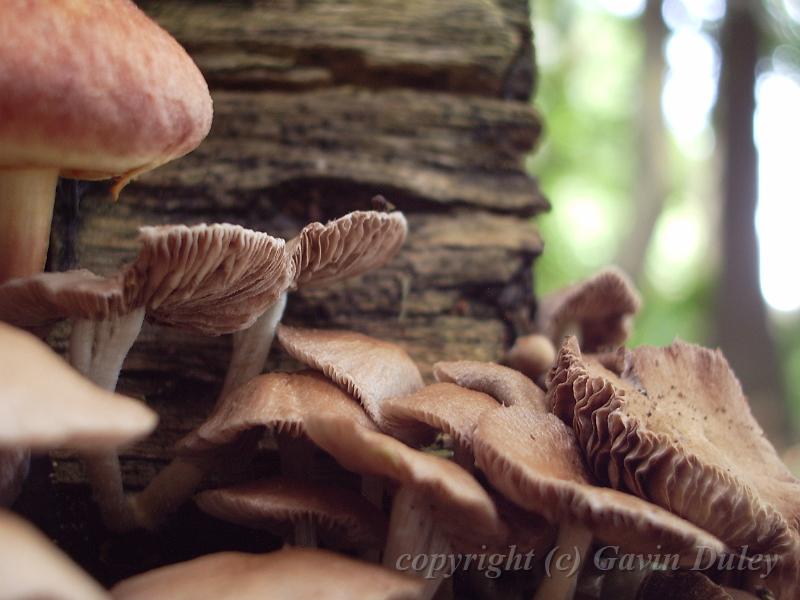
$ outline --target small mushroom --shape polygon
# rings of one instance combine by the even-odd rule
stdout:
[[[383,565],[400,569],[402,557],[426,554],[448,554],[455,548],[473,548],[505,539],[508,533],[489,495],[469,473],[451,461],[415,450],[389,436],[363,427],[352,420],[341,418],[323,418],[311,416],[306,423],[307,435],[320,447],[332,455],[345,469],[358,473],[387,478],[401,485],[393,499],[387,542],[383,557]],[[446,565],[441,570],[426,574],[425,598],[431,598],[448,572]],[[420,568],[411,563],[409,567],[412,571]]]
[[[110,283],[95,282],[88,274],[76,279],[70,293],[50,294],[49,299],[62,301],[60,315],[67,311],[75,319],[70,340],[70,359],[73,365],[93,381],[109,390],[115,389],[123,361],[139,334],[144,318],[162,324],[209,335],[218,335],[232,332],[251,325],[261,312],[274,301],[289,284],[292,274],[283,241],[262,233],[227,224],[215,225],[143,227],[138,238],[141,245],[137,258],[112,279],[122,289],[123,299],[119,304]],[[92,487],[97,488],[106,485],[103,481],[121,481],[118,460],[114,454],[85,458]],[[105,523],[109,528],[118,530],[123,526],[106,514]],[[121,484],[116,490],[116,505],[125,500]],[[65,274],[52,279],[60,281],[69,276]]]
[[[473,391],[452,383],[435,383],[407,396],[399,396],[385,400],[381,405],[383,430],[413,447],[417,447],[430,444],[439,432],[447,434],[454,441],[454,461],[467,470],[473,469],[472,434],[481,414],[486,410],[497,406],[496,400],[481,392]]]
[[[195,497],[195,502],[202,511],[223,520],[251,528],[264,529],[288,538],[287,525],[294,530],[294,544],[298,546],[316,547],[318,536],[328,547],[361,550],[377,547],[384,542],[386,533],[386,521],[382,512],[357,493],[337,485],[325,484],[280,477],[275,477],[256,481],[202,492]]]
[[[140,402],[101,389],[71,368],[47,346],[31,334],[0,323],[0,447],[9,448],[25,447],[44,449],[65,447],[91,451],[118,446],[144,436],[155,428],[158,416]]]
[[[109,453],[115,456],[115,449],[147,434],[155,428],[157,420],[155,413],[141,403],[101,389],[71,368],[42,342],[30,334],[0,323],[0,398],[0,448],[46,450],[57,448],[71,448],[88,457],[99,457]],[[127,513],[127,503],[113,491],[121,482],[118,478],[114,480],[102,479],[94,489],[97,500],[116,520],[125,521]]]
[[[549,370],[556,358],[556,350],[551,339],[542,334],[534,333],[518,337],[508,352],[505,361],[513,368],[523,373],[532,380],[536,381]]]
[[[670,513],[637,497],[613,490],[592,485],[572,431],[554,415],[533,410],[526,406],[500,407],[483,413],[474,434],[475,461],[493,486],[520,507],[541,515],[552,523],[560,525],[556,547],[565,559],[557,558],[549,562],[555,566],[538,589],[536,599],[557,600],[572,597],[577,579],[576,573],[594,537],[610,544],[618,545],[627,552],[655,552],[672,553],[694,559],[700,547],[719,554],[726,550],[724,544],[708,533]]]
[[[321,371],[330,379],[360,401],[368,415],[381,426],[381,405],[384,400],[396,396],[410,394],[422,388],[423,384],[418,368],[405,351],[398,345],[351,331],[299,328],[282,325],[278,327],[277,336],[284,350],[294,358],[309,367]]]
[[[303,599],[326,600],[351,600],[355,598],[374,600],[416,600],[421,598],[422,582],[381,567],[322,550],[293,548],[286,549],[262,555],[228,552],[208,555],[185,562],[167,566],[130,578],[116,585],[111,592],[114,600],[186,600],[218,600],[222,598],[233,600],[296,600]]]
[[[17,0],[4,3],[2,35],[0,39],[0,87],[3,91],[0,100],[0,212],[0,282],[42,271],[45,263],[57,176],[87,179],[118,178],[114,195],[133,177],[190,152],[206,136],[212,120],[212,101],[201,73],[180,45],[129,0],[88,3],[30,3]]]
[[[434,364],[433,369],[437,381],[444,382],[451,382],[463,387],[490,395],[500,403],[506,406],[527,405],[535,409],[544,410],[545,406],[544,392],[527,377],[517,370],[494,363],[463,360],[451,362],[438,362]]]
[[[14,514],[0,509],[0,579],[2,586],[0,598],[7,600],[42,599],[53,600],[109,600],[109,594],[86,573],[33,526]]]
[[[582,355],[574,337],[566,340],[549,377],[548,400],[557,416],[573,427],[592,473],[601,481],[630,492],[663,507],[713,533],[732,548],[747,547],[750,553],[779,555],[780,559],[769,579],[754,574],[751,592],[765,585],[779,598],[793,597],[800,575],[800,542],[798,538],[800,483],[787,469],[753,417],[741,386],[721,353],[678,341],[665,348],[642,346],[625,354],[625,368],[620,376]]]
[[[401,212],[355,211],[324,225],[316,222],[305,226],[299,234],[286,244],[292,266],[293,278],[289,289],[285,289],[273,304],[247,329],[234,334],[233,354],[220,396],[220,400],[228,393],[261,372],[272,344],[276,328],[282,317],[286,304],[288,291],[310,288],[320,288],[370,271],[383,265],[396,255],[407,237],[407,222]]]
[[[123,312],[124,298],[122,287],[118,278],[106,278],[96,275],[85,269],[62,272],[50,272],[12,279],[0,285],[0,321],[25,329],[32,330],[45,328],[59,321],[66,319],[101,321]]]
[[[312,415],[340,415],[367,428],[376,428],[354,399],[319,373],[310,371],[297,373],[271,373],[254,378],[228,395],[207,420],[180,441],[176,448],[177,456],[134,500],[138,522],[148,528],[157,527],[165,516],[172,512],[194,493],[207,474],[229,459],[241,460],[253,450],[265,431],[273,432],[282,446],[305,435],[306,420]],[[282,452],[282,461],[290,464],[299,460],[301,467],[290,467],[285,470],[296,476],[303,475],[304,455],[312,446],[297,448],[295,444],[288,457]]]
[[[639,310],[641,303],[640,296],[627,276],[617,268],[606,268],[588,279],[543,297],[540,301],[536,317],[537,329],[544,334],[555,344],[560,344],[563,337],[567,334],[577,334],[583,351],[593,352],[621,345],[629,335],[631,317]]]

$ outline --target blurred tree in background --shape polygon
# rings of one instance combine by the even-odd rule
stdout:
[[[532,0],[540,79],[535,101],[548,126],[543,147],[531,159],[531,171],[537,173],[554,206],[551,213],[538,219],[547,246],[535,269],[539,295],[589,274],[605,264],[616,263],[630,273],[644,295],[644,310],[637,320],[633,343],[668,344],[676,336],[698,343],[721,346],[738,373],[760,419],[778,446],[788,445],[800,427],[800,236],[795,230],[800,220],[796,150],[800,127],[800,0]]]

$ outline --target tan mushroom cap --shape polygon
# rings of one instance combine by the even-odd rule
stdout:
[[[260,555],[229,552],[214,554],[157,569],[121,582],[111,590],[114,600],[219,600],[226,597],[241,600],[343,600],[415,600],[420,598],[423,581],[374,565],[322,550],[287,548],[279,551]]]
[[[4,324],[0,324],[0,448],[26,447],[39,450],[62,448],[93,450],[116,447],[144,436],[155,428],[158,416],[140,402],[104,390],[82,377],[48,347],[32,335]]]
[[[571,430],[553,414],[536,412],[522,406],[496,408],[483,414],[474,435],[474,449],[476,462],[494,487],[519,506],[543,516],[551,522],[579,524],[602,541],[620,546],[630,552],[658,551],[678,554],[685,553],[693,562],[698,548],[703,547],[720,553],[726,550],[724,544],[708,533],[670,513],[637,497],[614,490],[592,485]]]
[[[441,382],[451,382],[466,388],[485,393],[493,397],[502,404],[507,406],[520,405],[527,405],[541,410],[545,409],[545,393],[526,376],[514,369],[494,363],[488,362],[461,360],[452,362],[439,362],[434,364],[433,369],[436,379]]]
[[[0,25],[0,90],[0,168],[58,168],[63,175],[87,179],[119,176],[152,168],[193,150],[207,134],[212,120],[212,103],[204,77],[180,45],[129,0],[101,1],[76,0],[54,3],[5,0]]]
[[[562,336],[566,333],[571,324],[577,325],[581,334],[581,345],[584,351],[591,352],[604,348],[618,346],[628,338],[631,317],[639,310],[641,303],[640,296],[627,276],[617,268],[608,268],[583,281],[543,297],[540,302],[536,320],[538,326],[555,344],[560,344]]]
[[[295,269],[295,287],[313,287],[322,286],[367,272],[383,265],[396,255],[403,244],[407,234],[407,221],[401,212],[355,211],[326,224],[310,223],[289,244]]]
[[[137,259],[123,272],[126,304],[131,307],[145,306],[148,318],[157,322],[210,335],[230,333],[247,328],[289,287],[293,277],[293,269],[283,240],[231,224],[200,225],[189,227],[182,225],[145,227],[140,230],[141,248]]]
[[[299,328],[280,325],[277,329],[277,336],[285,351],[297,360],[310,367],[321,371],[329,378],[359,400],[368,414],[376,423],[380,424],[380,408],[383,401],[390,397],[410,394],[423,387],[422,378],[417,367],[405,350],[395,344],[350,331]]]
[[[386,477],[400,484],[423,492],[430,503],[436,522],[455,543],[468,545],[484,543],[488,544],[497,539],[504,539],[507,532],[489,495],[468,472],[451,461],[415,450],[387,435],[366,429],[351,420],[342,418],[328,419],[312,416],[307,422],[307,434],[318,446],[329,453],[346,469],[364,475]]]
[[[103,278],[83,269],[74,271],[40,273],[32,276],[13,279],[0,285],[0,320],[19,327],[30,328],[45,326],[66,318],[78,318],[94,320],[103,320],[123,312],[124,301],[121,281],[117,278]]]
[[[177,444],[178,453],[201,452],[234,443],[245,433],[254,429],[264,428],[275,433],[283,433],[296,437],[304,435],[307,418],[313,415],[330,416],[341,416],[369,429],[376,427],[355,400],[321,374],[313,371],[292,373],[270,373],[256,377],[229,394],[206,421]]]
[[[198,507],[204,512],[223,520],[251,528],[264,529],[282,535],[288,535],[290,526],[301,521],[312,521],[316,526],[321,538],[330,546],[338,548],[363,548],[381,546],[385,540],[387,524],[383,513],[360,494],[340,486],[292,479],[284,477],[275,477],[270,479],[255,481],[230,487],[204,491],[194,497]]]
[[[523,373],[530,378],[536,380],[550,369],[556,357],[556,351],[552,341],[547,336],[540,334],[531,334],[518,337],[508,352],[505,361],[513,368]]]
[[[473,431],[481,414],[486,410],[497,406],[496,401],[489,395],[464,388],[452,383],[438,383],[427,386],[412,394],[388,399],[381,404],[382,429],[412,446],[418,446],[430,443],[439,431],[449,434],[457,443],[467,450],[471,450]]]
[[[769,552],[799,556],[797,538],[800,485],[781,461],[754,418],[739,383],[721,352],[677,341],[665,348],[641,347],[627,353],[625,369],[619,377],[596,362],[584,360],[574,339],[567,340],[550,375],[548,398],[557,414],[573,426],[595,476],[668,509],[716,535],[732,547],[747,545],[752,553]]]
[[[64,600],[108,600],[109,596],[98,583],[94,581],[41,533],[30,524],[10,512],[0,509],[0,597],[8,600],[31,599]]]

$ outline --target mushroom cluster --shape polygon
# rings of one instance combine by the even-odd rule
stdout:
[[[250,598],[269,591],[271,597],[362,597],[411,598],[458,597],[465,584],[484,597],[613,598],[721,597],[794,598],[800,571],[797,498],[800,485],[783,466],[751,416],[742,390],[721,354],[678,341],[666,348],[609,349],[620,341],[617,326],[609,326],[610,338],[597,337],[586,352],[575,335],[565,338],[542,387],[520,371],[494,363],[451,361],[432,365],[437,382],[425,385],[416,365],[400,346],[355,332],[276,325],[273,330],[284,351],[298,363],[298,370],[258,374],[264,363],[238,370],[246,381],[223,393],[209,417],[175,446],[175,458],[142,493],[102,509],[115,526],[156,532],[189,497],[210,518],[269,533],[287,548],[266,554],[244,554],[234,549],[157,569],[119,583],[110,593],[113,598],[217,598]],[[159,279],[148,249],[120,276],[104,281],[84,272],[20,279],[3,286],[16,294],[40,297],[52,316],[67,297],[119,319],[135,297],[147,316],[171,326],[246,328],[259,321],[298,279],[295,265],[268,271],[279,284],[264,284],[242,271],[233,276],[222,267],[225,244],[212,246],[215,267]],[[54,394],[27,383],[31,364],[19,349],[49,353],[30,335],[3,324],[0,333],[14,340],[5,380],[18,382],[20,399],[6,393],[0,445],[8,454],[8,488],[19,486],[25,461],[12,460],[16,449],[74,448],[87,458],[87,475],[93,478],[93,457],[113,455],[113,448],[149,433],[157,417],[141,404],[103,389],[113,387],[121,362],[105,380],[85,369],[93,384],[49,354],[67,379],[57,382],[63,396],[53,407],[41,400]],[[19,530],[60,576],[102,598],[105,592],[34,533],[8,515],[9,530]],[[596,558],[609,548],[638,558],[634,568],[608,567]],[[279,455],[274,472],[256,474],[246,466],[264,451]],[[210,476],[232,462],[237,463],[238,481],[215,484]],[[374,240],[368,227],[357,227],[344,245],[357,255],[358,239]],[[173,270],[178,253],[169,236],[159,247]],[[78,404],[96,402],[92,421],[75,417]],[[115,332],[119,327],[95,318],[96,332]],[[267,248],[298,248],[302,242],[279,243],[271,237]],[[117,492],[95,487],[98,502],[106,501]],[[594,292],[586,292],[579,306],[597,306]],[[212,311],[220,297],[230,298],[230,310]],[[391,251],[365,268],[387,261],[400,245],[393,241]],[[116,341],[99,333],[89,348]],[[394,215],[399,230],[394,239],[405,237],[405,221]],[[56,585],[48,580],[22,582],[18,585]],[[268,347],[274,334],[256,335]],[[42,314],[30,319],[38,326],[48,321]],[[368,215],[379,224],[391,217]],[[69,294],[69,279],[80,282]],[[206,235],[214,226],[194,230]],[[188,303],[198,310],[180,312]],[[50,420],[36,420],[46,410]]]
[[[433,365],[434,382],[426,382],[403,346],[356,332],[280,324],[290,291],[328,285],[380,268],[399,252],[408,230],[401,212],[355,211],[327,223],[310,223],[289,241],[232,224],[168,225],[141,229],[139,255],[113,275],[103,277],[84,270],[42,273],[53,188],[58,175],[117,179],[114,194],[134,175],[189,152],[207,135],[212,105],[204,79],[180,46],[127,0],[38,3],[8,0],[0,16],[0,229],[0,505],[12,507],[25,484],[31,454],[65,449],[80,456],[104,525],[118,534],[154,540],[180,509],[196,511],[201,522],[266,532],[274,551],[253,553],[237,547],[136,573],[107,590],[11,510],[0,509],[0,599],[330,599],[535,598],[540,600],[626,598],[795,598],[800,581],[800,484],[782,463],[752,416],[741,387],[721,353],[678,341],[665,348],[623,347],[641,299],[625,275],[612,268],[542,299],[531,333],[514,342],[504,365],[447,358]],[[118,450],[153,433],[159,417],[146,403],[115,393],[120,370],[145,321],[210,336],[232,335],[232,355],[217,401],[203,422],[174,445],[174,459],[139,494],[126,494]],[[66,362],[35,336],[65,320],[72,321]],[[296,368],[262,374],[274,338]]]

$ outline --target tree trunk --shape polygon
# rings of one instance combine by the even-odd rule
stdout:
[[[288,238],[309,221],[332,219],[354,209],[369,209],[371,196],[381,193],[407,215],[411,234],[401,254],[386,268],[330,289],[301,292],[290,296],[285,323],[356,330],[403,344],[429,380],[433,361],[459,359],[499,360],[517,327],[526,321],[531,303],[531,264],[543,246],[530,217],[548,206],[522,165],[540,135],[540,121],[528,102],[533,83],[532,49],[526,0],[392,0],[201,2],[194,0],[166,0],[139,4],[179,40],[195,58],[211,86],[215,113],[211,135],[195,152],[136,180],[113,204],[105,194],[91,194],[83,200],[76,251],[79,265],[105,275],[135,255],[138,226],[164,223],[233,222]],[[162,417],[156,434],[123,453],[124,480],[129,490],[141,489],[168,460],[172,443],[205,418],[220,387],[229,354],[229,338],[193,335],[147,325],[124,365],[119,391],[145,399]],[[57,508],[34,518],[102,581],[110,582],[133,571],[223,548],[262,549],[277,542],[260,533],[214,523],[187,506],[158,538],[136,538],[144,549],[135,551],[101,530],[78,464],[67,454],[54,462],[55,501],[42,504]],[[270,367],[286,366],[287,357],[274,350]],[[255,468],[264,472],[275,466],[267,456]],[[70,255],[56,239],[53,256]],[[53,335],[55,345],[63,344],[64,330]]]
[[[663,89],[665,68],[664,47],[667,31],[661,15],[662,0],[648,0],[642,18],[642,28],[644,32],[644,55],[641,67],[641,97],[636,121],[638,154],[636,160],[634,215],[626,242],[616,258],[616,263],[635,280],[639,280],[643,270],[649,244],[669,191],[669,174],[670,168],[666,135],[661,105],[661,94]]]
[[[749,397],[753,412],[778,448],[786,443],[790,431],[780,366],[773,341],[768,330],[764,304],[760,291],[757,241],[754,220],[757,197],[757,155],[753,137],[754,93],[759,41],[758,24],[752,6],[744,2],[730,3],[722,32],[723,67],[719,95],[719,128],[724,146],[724,191],[722,218],[722,270],[716,310],[718,343],[742,382]]]

